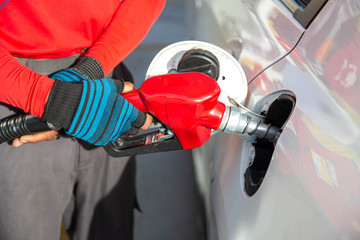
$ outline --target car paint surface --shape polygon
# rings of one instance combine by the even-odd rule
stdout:
[[[292,91],[296,96],[296,106],[277,143],[270,165],[260,189],[250,198],[244,191],[244,171],[254,155],[252,145],[239,137],[222,134],[215,135],[202,147],[193,151],[200,189],[205,199],[209,224],[209,239],[233,240],[242,239],[360,239],[360,98],[359,70],[360,66],[360,2],[353,0],[329,0],[306,30],[292,17],[292,13],[278,0],[196,0],[194,4],[193,39],[210,42],[231,51],[241,64],[246,74],[249,84],[249,91],[246,106],[251,110],[261,98],[274,91],[284,89]]]

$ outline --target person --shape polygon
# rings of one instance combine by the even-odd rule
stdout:
[[[101,146],[113,141],[123,133],[132,133],[141,128],[147,129],[152,120],[150,115],[139,111],[122,97],[120,93],[132,90],[134,85],[115,78],[130,76],[121,62],[143,39],[164,8],[165,0],[112,0],[96,1],[92,0],[64,1],[45,0],[33,1],[7,0],[0,7],[0,119],[19,112],[29,113],[51,123],[62,130],[23,136],[13,141],[12,145],[4,143],[0,145],[0,238],[4,240],[9,239],[59,239],[61,226],[64,222],[70,239],[132,239],[133,210],[135,201],[135,162],[129,158],[113,158],[107,155]]]

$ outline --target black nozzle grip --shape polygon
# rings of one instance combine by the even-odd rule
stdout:
[[[52,130],[57,130],[55,127],[37,117],[30,114],[17,114],[5,118],[0,120],[0,143],[11,141],[21,136],[39,132],[47,131]]]
[[[124,139],[118,138],[115,142],[111,142],[107,144],[104,148],[110,156],[115,157],[119,157],[139,155],[160,152],[172,151],[179,150],[183,150],[183,148],[179,141],[175,135],[173,138],[162,141],[152,144],[146,145],[143,138],[145,135],[142,136],[138,136],[133,138],[132,140],[128,139]],[[131,145],[124,148],[119,146],[117,142],[119,141],[128,143],[125,145]]]

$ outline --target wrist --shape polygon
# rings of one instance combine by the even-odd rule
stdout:
[[[85,77],[86,79],[90,80],[97,79],[101,79],[105,77],[103,69],[101,65],[95,58],[88,56],[83,56],[79,58],[78,58],[74,65],[69,68],[74,70]]]

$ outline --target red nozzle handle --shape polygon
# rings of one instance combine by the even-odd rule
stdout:
[[[211,129],[218,129],[226,108],[225,105],[218,101],[220,93],[220,88],[216,81],[210,77],[204,74],[196,72],[191,72],[187,73],[181,73],[161,75],[152,77],[146,80],[139,89],[122,95],[126,99],[141,111],[149,112],[172,129],[175,133],[184,149],[192,149],[200,146],[210,138],[211,133]]]

